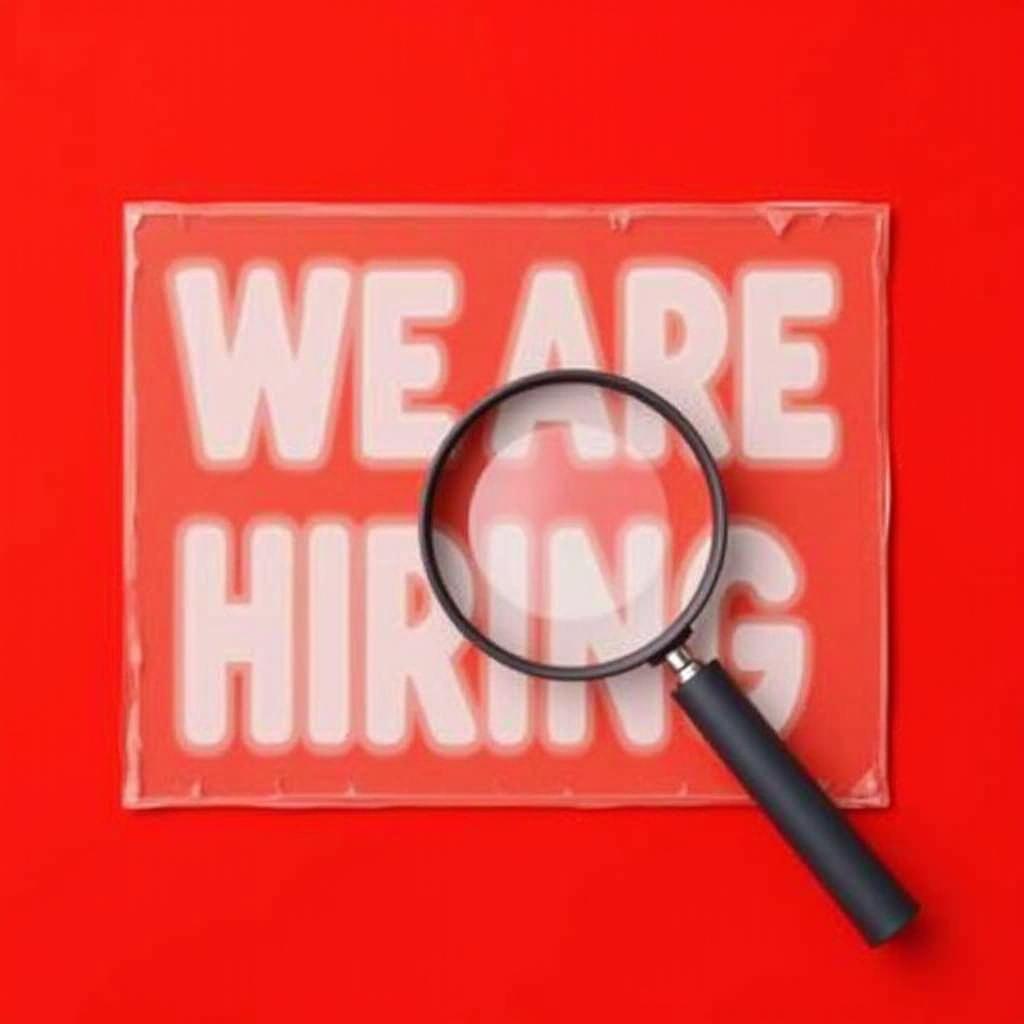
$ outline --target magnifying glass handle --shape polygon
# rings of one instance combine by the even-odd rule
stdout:
[[[798,854],[802,858],[871,945],[880,944],[900,931],[915,915],[918,906],[851,826],[716,660],[703,666],[681,650],[672,652],[667,659],[681,680],[673,697]]]

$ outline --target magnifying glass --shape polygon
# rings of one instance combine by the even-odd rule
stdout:
[[[672,696],[871,945],[879,944],[899,932],[914,916],[917,905],[803,768],[717,660],[703,664],[685,647],[695,622],[715,589],[724,561],[728,528],[724,489],[713,456],[690,420],[662,396],[627,378],[590,370],[562,369],[519,378],[484,398],[456,423],[437,451],[424,484],[419,524],[422,560],[434,594],[460,633],[491,658],[526,676],[583,683],[665,663],[679,680]],[[677,587],[672,580],[677,565],[683,567]]]

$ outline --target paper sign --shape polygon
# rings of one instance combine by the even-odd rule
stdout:
[[[690,645],[699,655],[720,657],[831,795],[847,806],[886,804],[886,546],[885,297],[887,210],[862,204],[599,207],[212,205],[145,203],[126,208],[125,467],[125,805],[138,807],[172,804],[566,804],[580,806],[727,802],[744,798],[737,784],[668,698],[672,673],[656,667],[589,683],[545,682],[501,670],[461,640],[425,585],[415,534],[419,496],[428,462],[460,412],[509,379],[554,366],[603,368],[634,378],[672,400],[696,424],[719,463],[730,505],[730,541],[724,575]],[[666,607],[678,610],[687,586],[687,563],[657,565]],[[610,564],[611,585],[629,566]]]

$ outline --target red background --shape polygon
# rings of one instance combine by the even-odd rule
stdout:
[[[13,1021],[468,1020],[638,1019],[658,1013],[696,1021],[1021,1021],[1019,932],[1024,831],[1020,817],[1024,692],[1018,655],[1021,467],[1020,160],[1022,11],[1019,4],[619,4],[365,4],[32,4],[18,0],[0,10],[5,193],[1,453],[5,465],[2,749],[4,790],[2,1018]],[[266,812],[130,813],[119,809],[121,201],[148,197],[187,199],[517,200],[847,198],[890,200],[896,217],[891,292],[894,475],[893,604],[893,809],[857,815],[926,905],[915,931],[887,948],[867,952],[753,810]]]

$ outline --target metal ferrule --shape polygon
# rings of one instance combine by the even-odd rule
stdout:
[[[668,652],[664,659],[676,674],[681,684],[685,684],[699,672],[703,666],[683,645]]]

